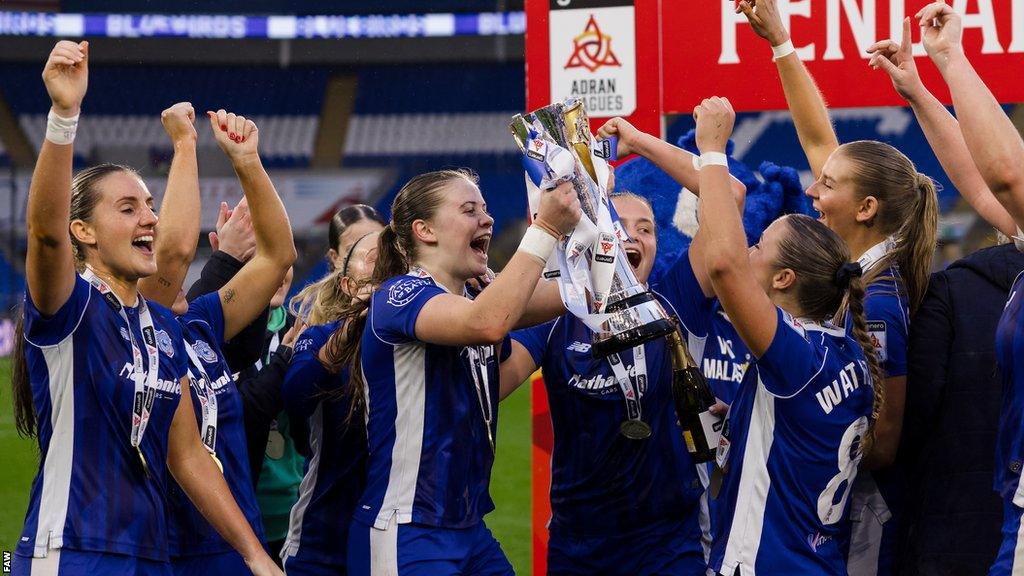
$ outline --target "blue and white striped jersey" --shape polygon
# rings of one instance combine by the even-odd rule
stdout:
[[[361,359],[368,405],[367,428],[369,452],[367,486],[354,516],[360,522],[383,529],[392,521],[461,529],[475,525],[494,507],[488,489],[494,454],[490,440],[496,435],[498,391],[498,360],[494,346],[444,346],[418,341],[415,332],[416,318],[426,302],[446,291],[422,271],[388,279],[374,292],[362,344]]]
[[[282,392],[285,409],[291,422],[305,422],[309,433],[308,442],[310,453],[299,489],[299,497],[290,514],[288,535],[281,556],[294,557],[298,560],[341,567],[346,566],[348,532],[354,510],[365,486],[366,462],[366,438],[363,419],[357,416],[353,426],[348,425],[351,397],[347,394],[338,401],[327,396],[349,387],[348,370],[336,375],[327,371],[318,360],[318,353],[342,322],[335,322],[307,328],[295,345],[292,361],[284,380]]]
[[[179,318],[185,340],[191,345],[209,378],[217,398],[217,415],[216,454],[223,466],[224,476],[232,495],[259,539],[263,540],[262,523],[249,467],[243,415],[242,399],[221,351],[224,332],[224,315],[219,293],[212,292],[195,299],[189,305],[188,312]],[[168,498],[169,504],[171,555],[175,557],[188,557],[230,551],[231,547],[204,518],[177,484],[172,483]],[[189,386],[198,428],[202,420],[202,408],[195,386]],[[202,372],[190,364],[191,373],[197,379]]]
[[[133,358],[129,329],[136,342],[144,342],[137,308],[125,308],[128,326],[118,311],[117,299],[107,299],[84,278],[78,277],[69,300],[50,318],[41,314],[27,295],[25,305],[26,355],[39,430],[40,468],[32,484],[24,529],[17,547],[18,554],[41,557],[50,549],[63,548],[121,554],[163,561],[169,557],[164,495],[170,480],[165,464],[170,426],[180,395],[179,379],[186,374],[187,357],[182,346],[181,329],[169,310],[149,302],[160,359],[154,404],[140,447],[153,477],[148,478],[131,440],[134,395]],[[148,358],[143,354],[144,369],[148,369]]]
[[[797,320],[777,308],[777,330],[771,346],[751,366],[731,406],[718,451],[718,463],[724,471],[713,523],[713,544],[709,567],[724,574],[732,574],[739,568],[741,574],[846,574],[846,563],[836,539],[845,521],[849,488],[857,472],[863,438],[868,428],[873,399],[873,389],[867,364],[859,344],[838,327]]]

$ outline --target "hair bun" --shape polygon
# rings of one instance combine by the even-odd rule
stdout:
[[[863,276],[863,268],[859,262],[846,262],[835,272],[835,282],[837,286],[844,290],[849,287],[850,282],[852,278]]]

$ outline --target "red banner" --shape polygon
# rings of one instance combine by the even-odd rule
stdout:
[[[623,114],[615,110],[615,102],[627,101],[625,114],[641,130],[658,134],[662,132],[659,38],[659,0],[526,0],[527,25],[525,37],[527,69],[527,109],[533,110],[570,96],[584,98],[594,131],[609,117]],[[578,81],[566,83],[573,88],[553,87],[552,79],[572,71],[579,71]],[[629,88],[605,79],[607,74],[627,70],[630,75]],[[623,10],[635,21],[635,30],[630,30],[629,39],[618,28]],[[552,45],[552,28],[558,45]],[[559,54],[558,60],[552,60],[552,54]]]
[[[544,381],[539,370],[530,377],[532,416],[532,510],[533,544],[532,573],[539,576],[547,573],[546,555],[548,539],[547,524],[551,516],[551,511],[549,498],[551,475],[551,456],[553,448],[553,432]]]
[[[768,43],[755,34],[743,15],[734,13],[732,0],[705,2],[662,1],[663,74],[663,113],[689,113],[705,96],[727,96],[738,110],[754,111],[787,108]],[[852,107],[906,105],[894,91],[886,73],[870,69],[865,49],[879,39],[901,39],[903,17],[911,17],[918,67],[927,86],[943,101],[950,102],[944,83],[919,44],[921,31],[913,17],[928,0],[777,0],[800,54],[831,107]],[[1024,35],[1024,0],[953,0],[950,4],[964,16],[964,47],[975,67],[999,99],[1007,103],[1024,102]]]

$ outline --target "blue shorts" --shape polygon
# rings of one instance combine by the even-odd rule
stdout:
[[[398,576],[459,576],[467,573],[476,576],[514,576],[514,571],[506,556],[483,521],[470,528],[454,529],[412,524],[398,524],[393,521],[385,531],[354,520],[349,531],[348,550],[348,573],[353,576],[369,576],[373,574],[394,574]]]
[[[228,552],[172,558],[171,563],[174,576],[206,576],[210,575],[223,576],[232,575],[251,576],[251,572],[240,555],[233,550]]]
[[[1002,531],[1002,542],[997,554],[995,561],[989,571],[989,576],[1009,576],[1024,570],[1024,532],[1021,525],[1022,514],[1024,510],[1005,498],[1003,504],[1004,513]]]
[[[298,555],[292,556],[285,555],[283,558],[283,566],[286,576],[347,576],[347,566],[343,563],[338,564],[319,562],[302,558]]]
[[[638,529],[607,535],[589,535],[575,534],[555,529],[551,531],[548,546],[548,576],[568,576],[600,574],[606,576],[703,576],[707,570],[701,543],[701,529],[695,517],[684,521],[658,523]]]
[[[17,554],[13,555],[12,574],[18,576],[96,576],[110,574],[132,574],[138,576],[172,576],[170,563],[117,554],[66,549],[51,549],[46,558],[34,558]]]

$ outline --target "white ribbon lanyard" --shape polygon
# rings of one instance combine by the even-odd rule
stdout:
[[[211,454],[215,454],[218,426],[218,403],[215,390],[213,388],[213,383],[190,342],[185,341],[184,345],[190,360],[190,365],[188,374],[191,385],[196,389],[201,407],[201,440]],[[198,369],[199,374],[197,378],[192,368]]]
[[[493,414],[491,400],[491,393],[489,385],[489,376],[487,368],[487,360],[494,355],[494,345],[485,346],[469,346],[465,347],[471,366],[470,371],[473,379],[477,397],[486,429],[489,444],[493,454],[495,451],[495,444],[492,430]]]
[[[81,276],[93,285],[124,320],[133,358],[133,370],[132,377],[134,388],[130,444],[137,450],[145,468],[147,463],[139,448],[149,422],[156,394],[156,387],[159,365],[159,352],[156,341],[153,319],[148,304],[140,292],[137,296],[140,325],[148,358],[148,366],[144,368],[141,350],[137,343],[123,303],[110,286],[87,267]]]
[[[1018,251],[1024,252],[1024,231],[1018,226],[1016,235],[1012,237],[1012,239]]]
[[[881,242],[868,249],[857,261],[865,273],[869,270],[882,259],[895,249],[897,242],[895,236],[891,235]]]
[[[647,381],[647,371],[644,346],[640,345],[633,348],[635,379],[631,379],[618,353],[609,355],[608,360],[625,400],[628,420],[642,420],[642,412],[640,402],[640,396],[645,392]]]
[[[600,331],[611,315],[603,312],[608,301],[616,270],[620,269],[623,231],[614,216],[608,192],[604,187],[610,171],[607,161],[592,151],[599,148],[597,140],[591,135],[590,158],[597,179],[596,183],[585,170],[579,170],[571,151],[539,137],[531,141],[531,146],[544,162],[546,173],[540,185],[547,189],[565,181],[577,179],[591,190],[591,208],[597,219],[595,223],[587,217],[582,218],[573,231],[560,242],[555,258],[550,259],[542,275],[546,279],[557,279],[562,299],[568,311],[580,319],[593,331]],[[542,190],[527,174],[526,183],[530,212],[536,217]],[[589,258],[585,257],[587,249],[592,250]]]
[[[495,450],[495,443],[492,430],[493,414],[487,366],[488,359],[495,355],[495,348],[492,344],[485,346],[464,346],[470,365],[470,372],[473,379],[476,395],[486,429],[488,441],[493,454]],[[408,274],[421,278],[433,278],[428,271],[418,266],[412,266]],[[450,292],[445,287],[435,281],[436,285],[446,292]],[[464,288],[463,296],[469,298]]]

